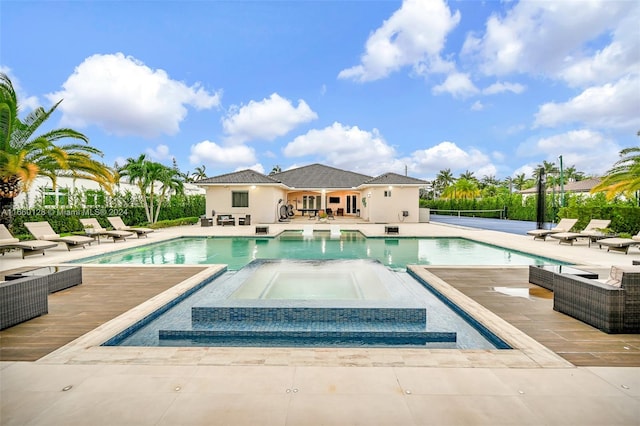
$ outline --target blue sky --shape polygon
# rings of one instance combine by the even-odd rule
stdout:
[[[63,98],[51,122],[54,127],[71,127],[88,135],[110,166],[143,153],[170,166],[173,157],[184,173],[204,164],[209,176],[250,168],[268,174],[276,164],[284,170],[314,162],[375,176],[389,171],[430,180],[442,169],[450,168],[455,177],[469,169],[479,178],[486,176],[507,177],[530,172],[544,160],[574,167],[590,175],[606,173],[624,147],[639,146],[640,114],[640,3],[633,1],[302,1],[237,1],[3,1],[0,6],[0,69],[10,76],[22,102],[23,114],[38,104],[46,107]]]

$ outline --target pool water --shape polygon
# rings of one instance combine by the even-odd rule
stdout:
[[[310,259],[317,260],[340,259],[373,259],[392,269],[404,270],[407,264],[439,265],[519,265],[562,264],[563,262],[461,238],[415,238],[411,237],[391,238],[368,238],[356,231],[342,231],[340,238],[331,237],[329,232],[315,231],[312,238],[304,237],[300,231],[286,231],[276,238],[253,237],[184,237],[79,260],[75,263],[156,265],[175,264],[227,264],[229,270],[238,270],[256,259]]]
[[[286,260],[256,260],[241,270],[228,272],[186,294],[166,309],[162,308],[107,341],[106,346],[340,346],[402,346],[429,348],[486,349],[507,348],[506,344],[493,336],[488,336],[468,322],[408,273],[390,270],[374,260],[338,260],[318,261]],[[335,294],[328,290],[323,290],[324,296],[306,297],[306,291],[314,292],[314,288],[298,289],[274,299],[261,297],[262,291],[273,280],[278,281],[278,271],[296,271],[303,274],[296,281],[306,287],[306,275],[311,267],[318,277],[338,271],[358,270],[371,271],[376,277],[377,283],[368,283],[370,276],[357,274],[347,279],[357,286],[373,286],[362,291],[368,296],[345,295],[339,288]],[[242,298],[234,297],[246,287],[250,287]],[[251,281],[257,275],[267,276],[267,280]],[[293,278],[287,277],[287,287],[294,286]]]

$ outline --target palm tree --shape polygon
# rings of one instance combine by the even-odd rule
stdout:
[[[477,198],[481,192],[478,186],[476,181],[461,178],[456,181],[456,183],[446,188],[442,195],[442,198],[449,199],[470,199]]]
[[[161,166],[155,176],[156,181],[160,183],[160,193],[158,196],[158,203],[153,222],[154,223],[158,221],[159,214],[161,207],[167,196],[171,193],[178,195],[184,195],[184,181],[179,171],[162,165],[158,163],[154,163]]]
[[[517,175],[513,178],[513,183],[516,189],[519,190],[525,189],[524,188],[527,183],[527,180],[525,174],[526,173],[522,173]]]
[[[470,181],[477,181],[479,180],[475,177],[474,172],[472,172],[468,170],[464,171],[466,172],[460,174],[459,179],[464,179]]]
[[[50,130],[41,134],[36,133],[41,125],[49,119],[62,100],[48,110],[38,107],[27,115],[23,121],[19,117],[19,105],[15,91],[11,81],[6,74],[0,72],[0,206],[2,210],[1,221],[10,225],[14,199],[23,191],[27,191],[38,175],[50,178],[55,189],[58,176],[62,174],[96,181],[110,193],[115,179],[113,170],[104,164],[94,159],[94,155],[103,156],[99,149],[88,145],[89,139],[84,134],[68,128]],[[55,143],[65,139],[77,139],[85,144],[74,143],[58,145]]]
[[[603,178],[601,182],[592,189],[591,192],[605,192],[608,200],[613,199],[617,194],[622,194],[628,197],[632,197],[635,192],[640,190],[640,147],[630,147],[620,151],[620,160],[616,162]]]
[[[543,169],[546,176],[551,175],[558,174],[559,170],[555,164],[556,163],[545,161],[547,160],[543,160],[543,163],[537,165],[533,173],[535,180],[538,180],[539,174],[539,169]]]
[[[119,169],[120,176],[126,176],[131,184],[136,185],[139,189],[146,216],[148,222],[153,223],[157,222],[160,209],[167,196],[172,192],[178,194],[184,194],[184,179],[178,170],[166,166],[160,163],[148,160],[145,154],[141,154],[138,158],[128,158],[126,164]],[[161,191],[156,194],[156,190]]]
[[[126,163],[118,169],[119,177],[128,177],[128,182],[138,187],[147,218],[150,223],[153,217],[147,200],[147,190],[149,186],[147,167],[148,163],[150,163],[145,154],[141,154],[138,158],[127,158]]]
[[[445,189],[453,184],[456,179],[452,176],[451,169],[447,168],[449,169],[440,170],[433,182],[432,187],[433,185],[434,192],[441,194]]]
[[[272,174],[280,173],[282,171],[280,166],[278,165],[274,165],[269,175],[274,175]]]
[[[194,182],[196,182],[207,178],[206,172],[205,171],[206,167],[207,166],[203,165],[199,167],[196,167],[194,172],[191,176]]]

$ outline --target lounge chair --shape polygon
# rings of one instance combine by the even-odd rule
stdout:
[[[539,229],[528,231],[527,234],[533,236],[535,241],[537,239],[546,240],[546,237],[555,233],[569,232],[573,226],[577,223],[578,219],[562,218],[556,226],[550,229]]]
[[[600,239],[596,242],[600,247],[604,246],[607,247],[607,251],[612,251],[621,252],[627,254],[630,248],[633,246],[640,244],[640,231],[639,233],[629,238],[621,238],[617,237]]]
[[[125,224],[122,219],[118,216],[114,217],[108,217],[107,219],[113,227],[114,229],[119,230],[134,232],[137,236],[138,239],[141,236],[147,237],[148,233],[154,232],[154,230],[149,228],[141,227],[131,227]]]
[[[99,238],[100,236],[104,236],[112,238],[114,242],[119,241],[126,241],[126,237],[129,237],[133,235],[133,233],[128,231],[116,230],[108,230],[102,227],[98,220],[94,218],[84,218],[79,220],[84,227],[86,233],[94,235]]]
[[[54,231],[49,223],[45,221],[40,222],[25,222],[24,225],[35,238],[39,240],[43,240],[53,242],[61,242],[66,244],[68,250],[79,247],[84,248],[87,244],[91,244],[94,240],[93,238],[84,236],[72,236],[62,237]]]
[[[326,212],[328,220],[329,219],[331,219],[335,220],[335,217],[332,209],[330,208],[326,208],[325,212]]]
[[[26,256],[40,254],[45,254],[44,250],[55,247],[59,244],[51,242],[36,240],[21,241],[13,236],[8,230],[4,224],[0,224],[0,251],[3,256],[5,252],[11,249],[21,249],[23,260]]]
[[[594,238],[599,235],[602,235],[600,230],[608,227],[612,220],[592,219],[585,227],[582,231],[578,232],[563,232],[551,234],[550,236],[555,239],[559,239],[559,244],[563,243],[567,243],[571,245],[579,238],[589,238],[589,244],[592,238]]]

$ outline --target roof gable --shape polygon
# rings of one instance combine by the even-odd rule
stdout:
[[[271,175],[274,179],[278,179],[279,181],[292,188],[354,188],[359,186],[372,177],[365,175],[339,169],[332,167],[319,164],[313,164],[285,171]]]
[[[366,185],[425,185],[429,182],[419,179],[390,172],[376,177],[368,180],[362,184]]]
[[[276,184],[280,183],[278,180],[250,169],[246,169],[213,177],[203,179],[196,182],[198,185],[203,184]]]

